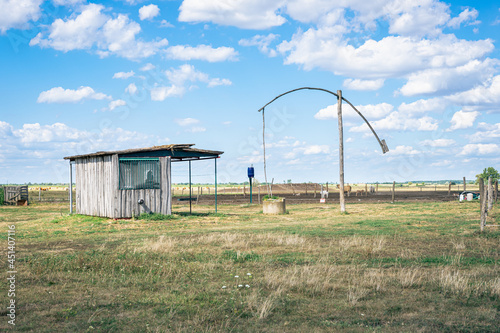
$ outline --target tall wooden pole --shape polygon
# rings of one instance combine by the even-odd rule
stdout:
[[[466,191],[466,177],[463,177],[463,191]]]
[[[345,213],[345,208],[344,185],[344,163],[343,140],[343,134],[342,111],[342,91],[337,89],[338,101],[337,109],[338,115],[338,119],[339,141],[339,168],[340,184],[339,188],[340,192],[340,209],[341,213]]]

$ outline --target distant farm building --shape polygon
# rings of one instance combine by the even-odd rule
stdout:
[[[74,164],[76,185],[76,213],[86,215],[114,218],[129,218],[145,212],[151,213],[171,214],[172,199],[171,190],[171,162],[189,161],[218,158],[223,152],[192,148],[193,144],[173,144],[167,145],[118,151],[100,152],[90,154],[65,157],[65,159],[70,161],[70,172]]]

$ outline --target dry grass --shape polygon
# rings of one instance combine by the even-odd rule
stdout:
[[[499,231],[478,234],[477,209],[474,205],[451,203],[421,204],[361,204],[348,206],[349,215],[341,215],[335,205],[302,205],[289,207],[290,215],[269,217],[262,215],[258,206],[220,207],[225,215],[176,216],[166,221],[130,220],[115,221],[81,216],[64,216],[59,205],[34,205],[26,208],[0,207],[0,227],[5,229],[14,220],[18,231],[19,313],[18,328],[30,332],[72,331],[117,332],[296,332],[364,331],[407,332],[456,331],[496,331],[498,322],[497,311],[500,300],[499,260],[500,256]],[[202,213],[209,212],[210,207],[199,206],[195,209]],[[6,321],[0,323],[0,331],[7,330]],[[7,254],[0,253],[3,262]],[[179,206],[174,211],[186,209]]]

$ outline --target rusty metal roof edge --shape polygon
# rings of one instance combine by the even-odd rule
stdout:
[[[220,155],[224,153],[223,151],[217,151],[194,148],[190,148],[196,144],[171,144],[169,145],[165,145],[148,147],[144,148],[136,148],[123,150],[113,151],[99,151],[95,153],[77,155],[64,157],[65,160],[74,160],[80,158],[92,157],[119,154],[127,154],[132,153],[165,150],[183,151],[190,152],[205,153],[215,155]]]

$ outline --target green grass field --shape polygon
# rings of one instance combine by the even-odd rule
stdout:
[[[195,206],[195,215],[187,215],[185,207],[175,206],[171,219],[156,215],[128,220],[115,220],[77,215],[68,216],[67,203],[35,203],[27,207],[0,206],[0,225],[2,277],[7,275],[7,233],[9,225],[16,225],[16,331],[37,332],[324,332],[339,331],[362,332],[500,332],[500,228],[488,228],[486,233],[479,233],[479,203],[438,202],[440,203],[347,204],[348,215],[341,215],[337,205],[304,204],[287,206],[289,213],[282,216],[265,216],[258,205],[220,206],[217,215],[210,206]],[[1,305],[0,331],[13,330],[7,322],[8,284],[3,277],[0,284]],[[490,216],[490,223],[500,223],[497,205]]]

